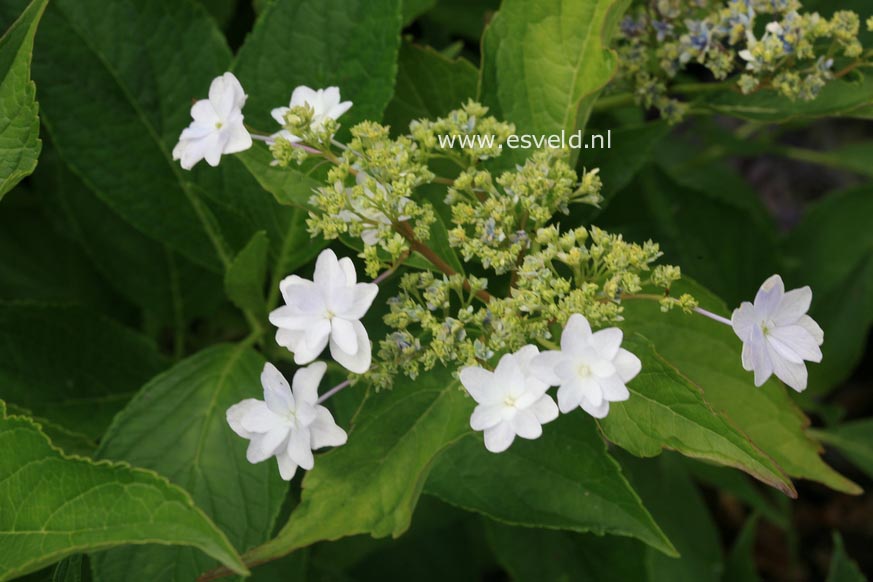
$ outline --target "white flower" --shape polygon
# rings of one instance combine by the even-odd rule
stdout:
[[[270,322],[279,328],[276,335],[276,342],[294,353],[296,363],[300,365],[314,361],[329,343],[332,357],[349,370],[356,373],[364,373],[369,369],[371,362],[371,347],[367,332],[360,320],[364,316],[378,292],[378,286],[371,283],[357,283],[354,265],[348,257],[338,260],[333,251],[326,249],[318,257],[312,282],[292,274],[279,284],[286,305],[273,311],[269,317]]]
[[[251,463],[258,463],[275,456],[283,479],[290,480],[294,475],[298,466],[306,470],[312,469],[314,462],[312,450],[324,447],[343,445],[347,439],[345,431],[337,425],[328,409],[317,404],[317,389],[326,369],[325,362],[317,362],[305,368],[298,369],[292,380],[293,390],[280,372],[270,363],[266,364],[261,375],[261,381],[264,391],[264,400],[246,399],[230,407],[226,414],[227,421],[233,431],[250,442],[247,452],[247,460]]]
[[[515,353],[503,355],[493,373],[477,366],[464,367],[460,372],[460,381],[478,404],[472,413],[470,424],[474,430],[483,431],[486,448],[491,452],[498,453],[506,450],[517,436],[527,439],[535,439],[542,435],[542,425],[557,418],[558,410],[553,399],[546,393],[549,386],[534,376],[529,367],[530,361],[539,353],[535,346],[527,345]]]
[[[579,406],[595,418],[604,418],[609,413],[609,402],[625,401],[630,397],[626,384],[641,371],[641,362],[634,354],[620,347],[623,337],[621,330],[617,328],[607,328],[593,333],[586,318],[579,314],[574,314],[569,319],[562,333],[560,351],[550,351],[540,354],[532,363],[532,368],[539,377],[550,384],[559,386],[557,394],[559,409],[566,414]]]
[[[773,275],[763,283],[756,295],[754,303],[744,302],[733,312],[731,320],[733,331],[743,341],[742,363],[745,370],[754,371],[755,385],[760,386],[773,374],[799,393],[806,388],[808,376],[804,360],[820,362],[822,358],[821,347],[824,337],[823,331],[815,321],[806,314],[811,304],[812,292],[809,286],[786,292],[780,275]]]
[[[210,86],[208,99],[199,100],[192,106],[191,113],[193,120],[189,126],[181,132],[180,138],[172,153],[174,160],[181,160],[182,168],[189,170],[203,158],[209,165],[214,167],[218,165],[222,154],[229,154],[243,151],[252,147],[252,138],[244,126],[242,110],[247,97],[238,79],[229,72],[214,79]]]
[[[288,107],[274,108],[271,112],[272,117],[282,126],[286,124],[285,116],[291,108],[307,104],[313,109],[313,115],[311,127],[314,131],[320,129],[327,118],[337,119],[347,111],[352,105],[351,101],[340,102],[340,89],[334,86],[324,89],[314,90],[306,86],[298,86],[292,93],[290,102]],[[292,143],[300,142],[301,138],[292,134],[288,130],[283,129],[271,136],[273,139],[281,137]]]

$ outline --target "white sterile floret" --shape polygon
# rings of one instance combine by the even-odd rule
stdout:
[[[329,410],[317,403],[317,389],[326,370],[326,363],[318,362],[297,370],[292,380],[293,388],[289,388],[287,380],[271,363],[266,364],[261,375],[261,381],[264,392],[264,400],[246,399],[230,407],[226,414],[227,422],[235,433],[251,442],[247,450],[247,460],[251,463],[258,463],[276,456],[282,479],[291,480],[298,467],[308,470],[312,469],[315,461],[311,450],[345,444],[347,437],[346,432],[336,424]]]
[[[562,333],[560,351],[547,351],[536,357],[532,363],[533,370],[542,380],[550,384],[559,386],[557,395],[560,411],[566,413],[580,407],[595,418],[605,418],[609,411],[609,403],[627,400],[630,394],[625,385],[641,371],[641,362],[634,354],[620,347],[623,337],[621,330],[617,328],[606,328],[593,333],[586,318],[579,314],[574,314],[569,319]]]
[[[293,274],[280,282],[280,289],[286,304],[273,311],[269,317],[270,322],[279,328],[276,335],[277,343],[293,352],[297,364],[306,364],[317,358],[329,343],[331,356],[339,363],[352,372],[363,373],[369,369],[371,362],[371,344],[366,330],[360,320],[364,316],[378,292],[378,286],[371,283],[357,283],[354,265],[348,257],[338,260],[333,251],[328,249],[321,252],[317,260],[312,282]]]
[[[233,74],[228,72],[214,79],[210,86],[208,99],[199,100],[191,108],[192,123],[181,133],[179,141],[172,151],[173,160],[180,160],[182,168],[189,170],[203,158],[212,167],[218,166],[222,154],[236,153],[249,149],[252,145],[252,138],[244,126],[242,110],[247,97],[237,78]]]
[[[463,385],[478,404],[471,415],[470,424],[474,430],[483,431],[486,448],[492,452],[497,453],[507,450],[517,436],[527,439],[535,439],[542,435],[542,425],[557,418],[558,410],[554,400],[546,393],[549,386],[532,374],[529,363],[539,353],[535,346],[527,345],[513,354],[506,354],[500,360],[494,372],[475,366],[465,367],[460,372],[460,379]]]
[[[298,86],[292,93],[289,106],[275,108],[270,112],[275,121],[284,127],[286,121],[285,116],[291,108],[299,106],[308,105],[313,111],[311,127],[314,131],[320,129],[327,118],[337,119],[352,107],[352,101],[341,101],[339,88],[334,86],[323,89],[314,90],[307,86]],[[288,130],[283,129],[271,136],[273,139],[281,137],[293,143],[300,142],[301,138],[292,134]]]
[[[804,361],[820,362],[822,358],[821,346],[824,338],[824,333],[817,323],[807,314],[812,298],[812,292],[809,286],[785,292],[783,281],[779,275],[773,275],[763,283],[756,295],[754,303],[744,302],[733,312],[731,320],[733,331],[743,342],[742,363],[745,370],[754,372],[755,385],[760,386],[773,374],[796,391],[803,391],[807,385],[808,374]]]

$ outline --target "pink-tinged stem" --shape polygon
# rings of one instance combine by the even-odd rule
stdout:
[[[718,315],[699,307],[695,307],[694,311],[717,322],[725,324],[725,325],[732,326],[732,322],[728,319]]]
[[[322,403],[335,394],[339,392],[350,385],[351,381],[348,379],[335,386],[326,392],[317,399],[317,405]]]

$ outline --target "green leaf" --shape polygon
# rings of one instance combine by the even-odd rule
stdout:
[[[44,418],[33,415],[31,411],[11,403],[6,402],[9,414],[28,417],[40,426],[41,430],[50,440],[54,446],[69,455],[76,455],[84,457],[92,456],[98,445],[96,440],[81,433],[70,430]]]
[[[834,549],[832,555],[827,577],[827,582],[866,582],[867,578],[861,571],[856,562],[847,555],[842,538],[839,532],[833,531],[833,537]]]
[[[410,24],[422,14],[433,8],[437,4],[437,0],[403,0],[402,5],[402,20],[404,27]]]
[[[442,46],[460,38],[466,39],[477,45],[480,41],[486,24],[493,18],[495,12],[500,5],[500,0],[439,0],[434,8],[425,14],[422,20],[422,26],[425,30],[428,37],[434,37],[430,44],[437,46]]]
[[[167,365],[166,359],[158,354],[152,344],[139,335],[84,308],[72,306],[54,306],[24,303],[0,303],[0,397],[64,427],[71,429],[93,439],[100,437],[112,418],[147,380]]]
[[[36,424],[23,417],[7,416],[4,403],[0,400],[0,447],[4,452],[0,460],[0,580],[8,580],[40,569],[71,554],[84,551],[97,551],[124,544],[177,544],[190,546],[219,560],[237,573],[244,574],[246,569],[225,536],[195,505],[187,493],[154,473],[119,463],[96,463],[85,459],[65,456],[53,446]]]
[[[225,419],[226,408],[246,398],[263,398],[259,378],[264,359],[246,344],[214,346],[187,359],[150,381],[116,418],[103,440],[97,458],[126,461],[158,472],[189,492],[194,500],[215,523],[219,525],[235,547],[244,550],[264,541],[271,533],[276,516],[287,493],[287,485],[281,480],[275,463],[248,464],[245,454],[247,442],[232,432]],[[216,565],[214,561],[186,548],[149,546],[123,548],[90,556],[97,578],[104,582],[129,579],[131,571],[144,580],[192,581],[199,573]]]
[[[632,396],[626,401],[611,405],[610,414],[599,422],[607,439],[639,457],[650,457],[658,455],[665,449],[671,449],[690,457],[738,468],[793,497],[797,495],[790,480],[772,460],[749,440],[726,416],[715,411],[706,400],[702,389],[680,373],[671,363],[657,353],[651,344],[638,338],[625,338],[625,347],[642,360],[642,371],[628,386]]]
[[[265,132],[272,132],[278,129],[276,122],[269,116],[272,108],[288,104],[292,90],[299,85],[321,88],[333,85],[340,87],[342,100],[352,100],[353,106],[339,121],[347,128],[364,119],[379,120],[391,96],[395,78],[397,53],[400,43],[401,15],[400,0],[273,0],[260,14],[253,30],[237,55],[234,70],[249,95],[246,118],[248,123]]]
[[[761,218],[745,199],[745,193],[752,193],[741,179],[731,199],[723,188],[705,187],[705,183],[696,176],[685,178],[683,183],[677,181],[672,174],[681,172],[685,168],[667,171],[650,167],[642,172],[635,187],[626,189],[622,196],[616,198],[598,219],[598,225],[621,232],[628,238],[639,242],[650,239],[657,241],[665,254],[664,262],[680,265],[683,271],[734,304],[752,297],[762,282],[779,269],[775,228],[769,221]],[[709,171],[725,180],[724,184],[737,184],[714,168],[710,166]]]
[[[209,16],[193,3],[168,0],[145,2],[130,0],[107,3],[100,0],[54,0],[46,12],[37,41],[34,76],[40,87],[40,98],[45,123],[62,158],[102,201],[143,233],[170,246],[201,265],[218,271],[224,258],[217,249],[225,245],[215,214],[203,199],[201,191],[194,183],[199,173],[184,172],[170,154],[182,129],[188,124],[191,99],[205,96],[212,78],[226,70],[232,55]]]
[[[647,579],[646,567],[644,559],[646,547],[635,540],[610,536],[604,537],[549,530],[506,526],[489,520],[486,524],[487,538],[500,563],[515,582],[540,582],[544,580],[623,580],[643,582]]]
[[[649,339],[664,359],[700,388],[713,409],[724,414],[791,477],[815,480],[839,491],[857,494],[860,490],[857,485],[840,475],[823,462],[819,455],[819,445],[805,433],[809,421],[796,406],[778,381],[772,379],[759,388],[754,387],[752,375],[741,367],[741,343],[730,327],[695,314],[690,315],[675,311],[662,314],[656,301],[630,300],[624,303],[625,321],[622,325],[626,333],[637,332]],[[676,296],[688,292],[699,300],[701,307],[718,314],[729,315],[722,301],[701,286],[686,278],[672,287],[672,294]]]
[[[36,88],[30,77],[31,58],[35,33],[48,0],[33,0],[12,26],[0,39],[0,177],[0,199],[22,179],[32,173],[36,166],[40,150],[38,105],[35,99]]]
[[[768,495],[769,491],[762,490],[745,475],[729,468],[688,460],[685,464],[685,469],[699,482],[733,496],[747,505],[754,511],[781,529],[787,530],[790,525],[788,514],[781,507],[777,507],[772,495]]]
[[[629,0],[504,0],[499,11],[485,31],[482,42],[481,98],[495,116],[515,124],[520,134],[558,134],[584,128],[594,101],[599,93],[615,74],[617,58],[609,43],[620,17],[629,4]],[[515,155],[520,158],[524,153],[519,150]]]
[[[267,256],[269,244],[265,231],[259,231],[251,240],[248,245],[239,252],[227,269],[224,282],[226,292],[231,301],[241,309],[253,311],[260,319],[265,319],[267,310],[264,293]]]
[[[91,263],[88,256],[46,215],[50,206],[39,191],[24,192],[17,189],[4,200],[0,216],[0,300],[25,300],[77,304],[101,311],[115,317],[123,318],[131,313],[130,306],[111,287]],[[45,168],[43,157],[37,175]]]
[[[135,229],[85,186],[78,177],[63,165],[51,148],[47,148],[32,179],[35,187],[45,200],[46,210],[51,213],[56,222],[64,224],[74,242],[80,246],[93,265],[118,292],[144,312],[146,320],[172,324],[178,330],[193,318],[213,313],[223,299],[220,277],[171,250],[167,245],[148,237]],[[51,272],[64,267],[65,261],[49,255],[35,264]],[[65,242],[67,249],[77,249],[76,245]],[[100,308],[105,311],[111,303],[105,302]],[[85,276],[91,271],[82,269]]]
[[[410,122],[417,119],[440,117],[459,107],[469,99],[477,96],[478,72],[475,66],[464,58],[449,59],[430,47],[404,43],[399,52],[397,78],[394,94],[385,112],[384,122],[392,127],[395,133],[407,133]]]
[[[623,470],[649,510],[679,551],[680,557],[672,558],[648,548],[645,553],[649,582],[673,582],[677,580],[693,580],[697,582],[718,581],[723,567],[721,544],[718,531],[701,495],[683,467],[680,458],[666,454],[655,460],[642,460],[623,454],[618,456]]]
[[[754,557],[754,549],[758,523],[758,516],[755,514],[747,519],[735,541],[725,564],[725,570],[722,580],[724,582],[757,582],[761,579],[758,575]]]
[[[873,232],[870,228],[869,217],[873,211],[873,188],[862,187],[830,195],[808,211],[802,223],[796,227],[787,240],[786,251],[790,258],[791,269],[785,274],[788,287],[808,285],[813,289],[813,300],[810,314],[822,327],[825,333],[822,364],[810,366],[810,393],[821,394],[846,380],[863,355],[869,329],[873,321]]]
[[[825,430],[816,430],[814,434],[818,440],[834,447],[845,456],[869,477],[873,480],[873,419],[865,419],[847,423]]]
[[[365,533],[378,537],[401,535],[409,526],[412,514],[434,459],[448,446],[469,431],[468,422],[471,404],[447,371],[437,369],[415,381],[399,383],[391,390],[368,394],[353,421],[347,444],[317,457],[314,469],[305,475],[301,500],[289,520],[274,539],[246,554],[246,560],[254,562],[283,555],[316,542]]]
[[[510,524],[635,537],[669,555],[676,555],[675,548],[656,524],[622,474],[618,464],[608,454],[594,422],[580,414],[565,415],[544,427],[543,436],[535,441],[517,440],[507,452],[496,455],[486,450],[479,434],[467,436],[445,452],[436,463],[426,486],[426,491],[447,502]]]
[[[858,75],[852,79],[840,79],[827,84],[816,99],[809,101],[788,99],[774,91],[761,91],[748,95],[743,95],[734,91],[726,91],[695,103],[695,107],[721,114],[746,119],[771,123],[782,123],[851,114],[855,110],[870,103],[873,98],[873,77],[865,75]]]

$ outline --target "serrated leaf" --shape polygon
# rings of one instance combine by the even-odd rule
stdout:
[[[97,453],[98,458],[126,461],[158,472],[189,491],[194,500],[214,522],[220,526],[235,547],[244,550],[264,541],[270,534],[276,516],[287,493],[287,487],[280,477],[275,463],[248,464],[245,454],[247,443],[231,431],[224,416],[228,407],[246,398],[263,398],[259,378],[264,359],[246,344],[214,346],[186,359],[149,382],[117,417],[105,436]],[[128,580],[132,571],[144,579],[189,582],[201,572],[217,565],[214,561],[187,548],[145,546],[123,548],[90,556],[97,579],[103,582]]]
[[[480,97],[495,116],[516,124],[518,133],[543,135],[575,132],[584,127],[596,96],[614,76],[618,59],[608,45],[620,17],[629,4],[629,0],[504,0],[499,11],[487,28],[482,39],[483,56],[480,83]],[[510,155],[520,158],[524,153],[521,149]]]
[[[266,318],[266,305],[264,291],[269,243],[265,231],[259,231],[239,253],[230,264],[225,274],[224,285],[229,299],[236,305],[244,310],[249,310],[256,314],[262,319]]]
[[[634,537],[669,555],[676,555],[676,550],[654,521],[622,474],[618,464],[609,455],[593,421],[580,414],[566,415],[543,427],[543,436],[535,441],[516,440],[508,451],[496,455],[486,450],[479,434],[467,436],[447,450],[436,462],[425,490],[447,502],[509,524]]]
[[[31,58],[35,33],[48,0],[33,0],[12,26],[0,38],[0,199],[22,179],[32,173],[35,168],[40,151],[38,104],[35,99],[35,85],[30,78]]]
[[[87,309],[73,306],[55,306],[26,303],[0,303],[0,397],[64,427],[81,433],[93,439],[99,438],[114,415],[148,379],[166,367],[168,361],[156,351],[154,345],[141,336]]]
[[[460,106],[470,98],[475,98],[477,92],[478,72],[475,66],[464,58],[449,59],[430,47],[404,43],[399,52],[397,78],[394,94],[385,112],[384,123],[391,126],[394,133],[399,134],[408,132],[410,122],[417,119],[439,117]]]
[[[642,300],[624,302],[625,321],[622,326],[626,333],[637,332],[649,339],[668,362],[702,389],[704,396],[714,409],[724,414],[763,451],[769,456],[791,477],[815,480],[837,490],[849,493],[860,493],[858,486],[833,470],[819,456],[820,446],[804,432],[809,421],[794,403],[778,380],[772,379],[759,388],[754,387],[752,375],[741,367],[741,343],[730,327],[695,314],[689,315],[677,311],[661,313],[657,302]],[[718,314],[730,315],[722,301],[698,284],[686,278],[672,287],[674,296],[689,292],[700,302],[701,307]]]
[[[95,463],[89,460],[65,456],[55,448],[35,423],[23,417],[7,416],[4,403],[0,400],[0,448],[5,452],[0,459],[0,580],[7,580],[39,569],[75,552],[101,550],[124,544],[183,544],[204,552],[241,574],[246,573],[246,569],[225,536],[195,505],[187,493],[154,473],[119,463]]]
[[[638,337],[625,338],[624,347],[636,355],[642,362],[642,372],[627,385],[632,395],[627,401],[611,404],[609,415],[599,422],[607,439],[637,456],[650,457],[658,455],[665,449],[671,449],[690,457],[738,468],[793,497],[797,495],[790,480],[776,463],[751,442],[728,418],[712,409],[700,387],[681,374],[671,363],[657,353],[650,343]]]
[[[321,540],[333,540],[352,535],[367,533],[375,537],[398,536],[409,527],[412,514],[434,459],[448,446],[468,431],[469,402],[446,370],[439,370],[424,375],[415,382],[403,382],[390,390],[368,394],[352,423],[348,443],[316,458],[315,468],[305,475],[300,503],[292,513],[289,520],[274,539],[246,554],[248,564],[283,555]]]

